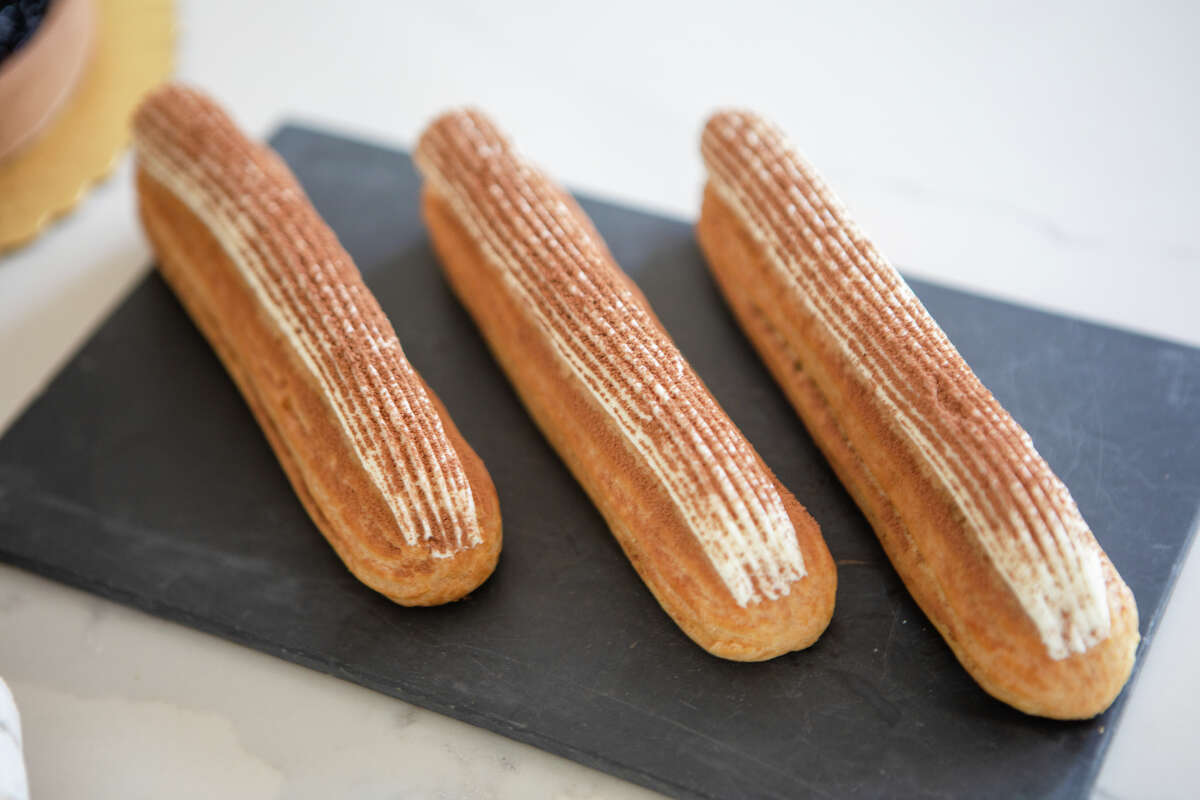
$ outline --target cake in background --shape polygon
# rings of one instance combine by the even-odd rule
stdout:
[[[14,154],[36,139],[71,95],[82,77],[91,53],[95,27],[94,9],[91,0],[0,0],[0,110],[0,161]]]

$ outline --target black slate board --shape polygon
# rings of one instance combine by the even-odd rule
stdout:
[[[864,521],[737,330],[708,277],[688,225],[590,200],[583,203],[616,256],[638,282],[701,376],[772,467],[819,521],[841,571],[837,613],[826,635],[811,650],[755,665],[711,658],[679,633],[642,585],[586,498],[529,421],[466,316],[443,284],[417,213],[417,180],[406,155],[289,126],[272,139],[357,262],[392,320],[412,362],[435,388],[493,475],[502,503],[506,544],[497,573],[465,602],[436,609],[403,609],[356,583],[310,523],[230,380],[157,275],[147,277],[0,442],[0,557],[34,571],[493,730],[665,792],[688,797],[904,796],[1071,797],[1087,794],[1125,698],[1097,721],[1063,724],[1026,717],[989,698],[973,684],[909,598]],[[1067,485],[1138,600],[1147,641],[1187,547],[1200,505],[1200,351],[914,281],[915,289],[989,387],[1027,429]]]

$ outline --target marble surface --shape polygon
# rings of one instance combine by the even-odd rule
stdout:
[[[970,6],[952,3],[856,4],[750,2],[672,7],[624,1],[595,6],[524,3],[243,3],[213,0],[181,4],[179,76],[217,94],[250,131],[264,135],[286,116],[395,145],[408,145],[432,113],[468,101],[489,109],[535,158],[572,187],[685,218],[694,218],[702,174],[695,141],[706,110],[729,102],[762,109],[788,129],[892,259],[915,275],[1200,346],[1200,276],[1200,161],[1193,144],[1200,136],[1199,6],[1161,3]],[[252,797],[639,798],[652,793],[527,746],[7,567],[0,567],[0,669],[21,709],[31,789],[36,798]],[[133,217],[129,164],[35,244],[0,259],[0,429],[5,428],[146,267],[148,252]],[[1101,798],[1186,797],[1200,782],[1192,721],[1200,715],[1200,648],[1186,620],[1200,611],[1200,557],[1188,560],[1096,787]]]

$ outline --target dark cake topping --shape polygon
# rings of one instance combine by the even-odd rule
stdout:
[[[50,0],[0,0],[0,63],[28,41],[44,19]]]

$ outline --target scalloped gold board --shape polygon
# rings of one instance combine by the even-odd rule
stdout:
[[[29,242],[55,218],[71,210],[94,182],[108,175],[129,140],[129,117],[144,93],[167,78],[172,70],[175,33],[174,3],[169,0],[95,0],[97,23],[95,52],[77,89],[45,133],[26,149],[0,164],[0,253]]]

